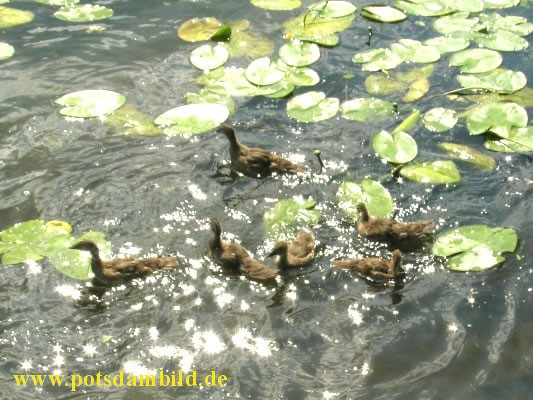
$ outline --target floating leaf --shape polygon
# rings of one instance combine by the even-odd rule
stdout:
[[[486,8],[491,9],[498,9],[509,8],[515,6],[519,4],[520,0],[484,0],[485,6]]]
[[[485,4],[483,0],[446,0],[445,2],[446,6],[453,10],[466,12],[477,13],[483,11]]]
[[[3,42],[0,42],[0,60],[4,60],[9,58],[12,57],[15,51],[13,47],[7,43]]]
[[[501,54],[493,50],[485,49],[467,49],[454,53],[449,60],[449,65],[460,67],[462,73],[481,73],[490,71],[497,68],[501,64],[502,60]]]
[[[269,56],[274,51],[274,44],[270,39],[263,37],[251,34],[250,33],[234,29],[230,41],[225,43],[225,45],[229,50],[231,57],[245,56],[253,58]]]
[[[469,12],[459,12],[449,15],[443,16],[434,21],[433,25],[434,29],[440,33],[447,35],[452,34],[458,32],[474,32],[474,26],[479,22],[479,18],[475,17],[469,18]]]
[[[407,131],[417,124],[418,121],[420,117],[420,111],[415,109],[414,109],[409,116],[402,121],[393,131],[392,133],[394,133],[402,131]]]
[[[482,89],[504,93],[511,93],[521,89],[526,86],[527,79],[523,73],[519,71],[513,71],[500,68],[486,73],[480,74],[458,75],[456,78],[465,89]]]
[[[207,87],[210,91],[235,97],[246,96],[268,95],[281,91],[288,83],[282,80],[272,85],[258,86],[251,83],[244,75],[244,69],[231,67],[225,69],[221,77],[214,81],[209,83]]]
[[[344,17],[351,14],[355,13],[357,8],[352,3],[345,1],[320,1],[322,2],[315,3],[309,6],[309,18],[314,19],[331,19]]]
[[[440,143],[438,146],[444,150],[450,155],[455,158],[469,163],[479,168],[483,169],[487,171],[491,171],[495,169],[496,165],[496,161],[491,157],[476,150],[468,146],[460,144],[452,143]]]
[[[197,18],[189,20],[180,25],[177,32],[178,36],[183,40],[190,42],[209,40],[219,29],[223,24],[215,18],[208,17],[203,19]]]
[[[533,24],[528,22],[527,18],[516,16],[504,16],[495,13],[491,14],[481,14],[479,17],[480,24],[488,31],[493,32],[503,30],[514,33],[520,36],[526,36],[533,32]]]
[[[365,178],[359,184],[351,181],[346,181],[342,183],[337,193],[339,201],[339,206],[346,214],[355,219],[358,218],[359,213],[356,207],[359,203],[364,203],[367,207],[369,214],[375,217],[388,217],[391,213],[394,207],[393,200],[388,190],[380,183],[371,179]]]
[[[391,76],[387,74],[373,74],[368,76],[365,80],[365,87],[368,93],[375,95],[380,95],[384,96],[392,94],[401,92],[407,89],[408,85]]]
[[[280,81],[285,77],[285,73],[276,68],[276,62],[271,61],[269,57],[265,57],[252,61],[249,66],[245,69],[244,74],[246,78],[253,84],[262,86],[266,85],[270,85]]]
[[[59,112],[60,114],[71,117],[86,118],[101,116],[112,112],[121,107],[126,101],[126,97],[114,91],[104,90],[82,90],[84,91],[73,92],[59,98],[54,102],[64,107]]]
[[[379,49],[373,49],[364,51],[356,54],[352,59],[353,62],[362,64],[362,69],[365,71],[376,71],[392,69],[396,67],[402,63],[403,59],[390,50],[381,48]]]
[[[454,162],[452,161],[436,161],[434,162],[426,162],[418,164],[411,164],[402,168],[399,173],[405,177],[421,183],[438,184],[447,184],[457,182],[461,180],[461,176]]]
[[[469,41],[462,38],[457,38],[445,36],[439,36],[422,42],[427,45],[435,47],[441,53],[449,53],[458,51],[466,49],[470,45]]]
[[[417,100],[424,96],[429,90],[430,86],[428,80],[424,78],[416,81],[411,84],[407,93],[402,99],[402,101],[407,102],[412,102]]]
[[[222,25],[216,32],[211,35],[210,39],[214,41],[220,42],[224,42],[229,41],[231,37],[232,31],[231,27],[227,25]]]
[[[324,47],[333,47],[337,45],[339,41],[338,35],[334,34],[325,35],[324,36],[318,35],[319,36],[313,35],[297,35],[295,36],[289,35],[292,39],[309,42],[312,42]]]
[[[474,40],[480,45],[486,48],[498,51],[519,51],[528,48],[528,41],[520,36],[514,33],[508,31],[502,30],[497,31],[489,34],[480,34],[474,37]]]
[[[533,152],[533,126],[528,126],[523,128],[512,128],[507,137],[497,140],[488,140],[484,143],[484,147],[492,151],[511,153],[515,152],[524,153]]]
[[[433,132],[442,132],[451,129],[457,123],[458,119],[456,112],[453,110],[440,107],[432,109],[425,113],[422,120],[424,124],[427,129]]]
[[[59,6],[59,7],[77,4],[81,0],[33,0],[40,3],[49,5],[54,6]]]
[[[90,4],[84,4],[82,5],[68,5],[61,8],[53,14],[57,19],[73,22],[90,22],[104,19],[112,17],[114,13],[112,9],[103,6]]]
[[[400,39],[397,43],[393,43],[389,49],[404,60],[419,63],[431,63],[440,59],[440,52],[435,47],[424,45],[420,41],[409,39]]]
[[[30,12],[6,7],[0,6],[0,29],[10,28],[11,27],[29,22],[33,20],[34,14]]]
[[[221,45],[212,46],[207,44],[197,48],[191,52],[190,59],[192,65],[199,69],[204,70],[211,70],[217,68],[221,66],[227,61],[229,57],[229,53],[225,46]]]
[[[301,6],[301,0],[251,0],[251,3],[255,6],[268,10],[291,10],[297,8]]]
[[[105,115],[104,123],[112,130],[124,135],[158,136],[162,135],[165,133],[153,123],[153,117],[140,111],[134,106],[130,104],[126,104],[111,114]]]
[[[282,61],[288,65],[297,67],[301,67],[309,65],[317,61],[320,57],[320,50],[317,44],[296,40],[292,40],[281,47],[279,51],[279,55]]]
[[[404,21],[408,16],[401,11],[393,7],[388,6],[384,5],[373,5],[371,6],[366,6],[362,8],[361,13],[362,16],[370,20],[378,22],[390,23],[394,23]]]
[[[394,6],[399,8],[410,14],[422,16],[437,16],[447,14],[453,11],[444,4],[438,0],[400,0],[394,2]]]
[[[417,154],[417,145],[413,138],[408,134],[402,131],[397,132],[392,134],[383,130],[374,135],[372,139],[372,147],[377,154],[384,159],[392,163],[403,164],[413,160]]]
[[[296,231],[303,226],[312,226],[318,223],[321,216],[319,211],[314,209],[316,202],[311,199],[304,199],[301,197],[295,197],[278,201],[274,207],[266,212],[263,218],[266,236],[276,240],[285,240],[293,236]]]
[[[154,123],[164,129],[164,133],[175,135],[190,134],[188,135],[203,133],[211,130],[223,123],[229,116],[229,110],[225,105],[213,103],[203,103],[199,104],[190,104],[174,108],[158,116],[154,121]]]
[[[375,98],[358,98],[341,103],[340,109],[342,117],[346,119],[363,122],[368,120],[377,121],[384,119],[395,113],[397,109],[397,104]]]
[[[316,122],[331,118],[336,114],[339,108],[339,100],[336,98],[326,98],[326,95],[322,92],[312,91],[293,97],[287,104],[287,112],[290,117],[302,122]]]
[[[232,99],[229,95],[225,94],[217,93],[206,88],[197,93],[187,93],[185,96],[188,104],[195,104],[212,103],[221,104],[227,107],[231,116],[234,112],[234,103]]]
[[[494,133],[504,138],[507,138],[512,128],[517,127],[522,128],[527,126],[528,118],[526,110],[518,104],[510,102],[497,102],[480,105],[473,108],[469,113],[466,119],[468,129],[471,135],[477,135],[489,131]]]
[[[311,86],[315,85],[320,82],[320,78],[317,72],[309,68],[305,67],[291,67],[287,65],[280,60],[278,60],[277,64],[277,68],[285,73],[285,79],[290,83],[295,86]]]

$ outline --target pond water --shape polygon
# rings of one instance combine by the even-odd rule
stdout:
[[[442,96],[427,96],[410,105],[401,101],[403,94],[385,97],[399,103],[399,117],[382,122],[360,123],[336,117],[319,123],[303,124],[287,117],[285,99],[239,97],[231,120],[244,143],[284,154],[310,167],[309,175],[258,180],[229,175],[227,139],[213,131],[190,138],[125,136],[96,119],[70,122],[59,114],[53,100],[72,91],[101,88],[123,93],[130,104],[152,118],[185,102],[184,94],[201,90],[195,80],[201,73],[189,64],[188,55],[199,44],[180,41],[175,32],[184,21],[195,17],[216,16],[222,20],[249,18],[252,33],[272,39],[276,51],[283,43],[281,24],[302,11],[265,11],[245,1],[173,1],[127,2],[112,0],[97,2],[114,10],[114,17],[100,22],[107,30],[89,35],[86,25],[53,19],[53,7],[34,2],[12,1],[9,6],[34,12],[34,21],[1,31],[2,39],[17,48],[14,56],[0,65],[0,231],[22,221],[36,219],[69,221],[76,235],[92,230],[105,232],[115,254],[178,254],[179,269],[107,291],[99,302],[80,302],[88,285],[59,274],[47,260],[18,266],[0,265],[0,399],[148,399],[205,398],[474,399],[527,398],[533,388],[532,251],[531,157],[524,154],[490,153],[498,165],[492,173],[457,162],[463,180],[451,185],[429,185],[389,177],[391,168],[376,156],[370,145],[371,136],[380,129],[391,130],[415,108],[423,111],[439,106],[465,109],[470,103],[456,104]],[[331,270],[331,260],[343,256],[384,256],[390,254],[386,246],[357,236],[353,221],[339,209],[336,193],[343,180],[380,179],[395,199],[396,217],[406,220],[434,218],[437,234],[461,225],[480,224],[515,228],[520,240],[517,250],[502,266],[480,273],[455,273],[431,255],[431,244],[403,256],[408,278],[400,287],[372,287],[348,272]],[[261,261],[269,250],[264,243],[262,216],[278,201],[298,194],[315,199],[323,218],[312,230],[320,246],[312,266],[280,276],[276,285],[265,285],[223,273],[207,256],[208,220],[212,215],[220,218],[226,238],[238,239]],[[321,48],[321,58],[313,67],[322,79],[315,88],[341,100],[367,96],[364,85],[365,74],[351,60],[355,52],[367,49],[368,27],[373,27],[372,46],[386,46],[399,38],[425,39],[434,35],[429,18],[412,16],[402,24],[373,24],[358,15],[335,48]],[[227,376],[226,387],[81,387],[74,393],[67,387],[17,387],[12,374],[145,374],[159,371],[196,370],[200,376],[213,371]],[[444,157],[436,145],[444,138],[419,127],[414,133],[421,161]],[[432,95],[458,88],[453,77],[457,72],[441,60],[430,79]],[[485,153],[482,136],[469,136],[462,120],[443,140],[464,143]],[[504,65],[532,76],[531,51],[504,54]],[[531,6],[507,9],[501,13],[531,17]],[[327,168],[319,174],[313,151],[320,148]],[[233,65],[245,67],[251,58],[234,58]],[[296,95],[310,90],[297,87]]]

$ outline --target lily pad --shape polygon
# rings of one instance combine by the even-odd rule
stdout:
[[[203,88],[199,93],[186,93],[185,97],[188,104],[197,104],[212,103],[221,104],[227,107],[231,116],[234,112],[235,105],[230,95],[217,93],[212,91],[207,88]]]
[[[80,0],[33,0],[39,3],[45,4],[53,6],[57,6],[61,7],[65,6],[72,5],[79,3]]]
[[[248,96],[269,95],[280,91],[287,84],[283,79],[275,84],[260,86],[252,84],[244,75],[244,69],[231,67],[225,69],[222,75],[217,80],[210,82],[206,88],[214,92],[221,94],[238,97],[243,96]]]
[[[292,67],[287,65],[280,60],[278,60],[277,64],[277,68],[285,73],[285,79],[290,83],[295,86],[313,86],[320,82],[320,78],[317,72],[309,68],[305,67]]]
[[[352,14],[356,12],[356,6],[349,2],[345,1],[320,1],[322,2],[315,3],[308,7],[309,9],[308,13],[310,18],[319,19],[331,19],[344,17],[348,15]]]
[[[365,87],[368,93],[373,95],[377,95],[386,96],[391,94],[403,92],[403,91],[408,89],[408,84],[398,80],[396,77],[385,74],[380,73],[378,74],[372,74],[368,76],[365,80]]]
[[[10,28],[11,27],[22,24],[27,23],[33,20],[34,14],[28,11],[21,10],[0,6],[0,29]]]
[[[400,164],[404,164],[413,160],[417,154],[417,145],[414,139],[408,134],[402,131],[397,132],[392,134],[383,130],[374,135],[372,139],[372,146],[375,152],[382,158],[392,163]]]
[[[477,13],[483,11],[485,4],[483,0],[446,0],[445,2],[446,6],[454,10],[473,13]]]
[[[393,43],[390,47],[390,50],[406,61],[421,63],[431,63],[439,60],[441,56],[439,51],[435,47],[424,45],[420,41],[409,39],[400,39],[397,43]]]
[[[364,71],[376,71],[393,69],[402,63],[404,60],[389,49],[378,48],[380,49],[371,49],[356,54],[352,59],[353,62],[361,64]]]
[[[489,32],[497,32],[495,31],[503,30],[514,33],[520,36],[527,36],[533,32],[533,24],[528,22],[527,18],[519,16],[502,16],[493,12],[492,14],[481,14],[479,17],[479,24]]]
[[[424,114],[422,121],[427,129],[433,132],[442,132],[451,129],[457,123],[458,119],[456,112],[454,110],[438,107],[430,110]]]
[[[478,135],[488,131],[492,132],[506,139],[514,127],[523,128],[527,126],[528,120],[528,116],[526,110],[518,104],[511,102],[496,102],[481,105],[474,107],[469,113],[466,119],[468,129],[471,135]]]
[[[193,42],[209,40],[219,29],[223,24],[215,18],[208,17],[203,19],[197,18],[189,20],[180,25],[177,32],[178,35],[181,39],[189,42]]]
[[[501,93],[512,93],[525,87],[527,83],[527,79],[522,71],[513,71],[502,68],[500,68],[481,74],[458,75],[456,78],[465,89],[483,89]]]
[[[397,7],[410,14],[422,16],[438,16],[450,13],[452,10],[449,8],[442,2],[438,0],[398,0],[400,1],[395,1],[393,5]]]
[[[370,20],[378,22],[390,23],[394,23],[403,21],[407,19],[407,15],[398,9],[396,8],[384,5],[372,5],[370,6],[366,6],[362,8],[361,13],[362,16]]]
[[[61,8],[53,14],[57,19],[73,22],[90,22],[104,19],[112,17],[114,13],[112,9],[103,6],[90,4],[84,4],[82,5],[68,5]]]
[[[501,54],[493,50],[485,49],[467,49],[454,53],[449,60],[449,65],[460,67],[462,73],[481,73],[490,71],[496,69],[501,64],[502,60]]]
[[[60,114],[71,117],[84,118],[98,117],[112,112],[121,107],[126,101],[126,97],[114,91],[104,90],[82,90],[84,91],[73,92],[59,98],[54,102],[64,107],[59,112]]]
[[[350,120],[363,122],[364,121],[378,121],[386,118],[394,114],[397,109],[397,105],[394,103],[375,98],[356,98],[358,99],[349,100],[341,104],[340,109],[342,117]]]
[[[512,128],[507,137],[496,140],[489,139],[484,143],[484,147],[492,151],[511,153],[517,152],[520,153],[526,153],[533,152],[533,126],[529,126],[522,128]]]
[[[302,122],[316,122],[331,118],[336,114],[339,108],[339,100],[336,98],[326,98],[326,95],[322,92],[312,91],[293,97],[287,104],[287,112],[290,117]]]
[[[207,44],[197,48],[191,52],[190,59],[192,65],[201,70],[211,70],[217,68],[221,66],[227,61],[229,57],[229,53],[225,46],[221,45],[212,46]]]
[[[224,43],[230,53],[231,57],[235,57],[244,56],[253,58],[269,56],[274,50],[274,43],[268,38],[252,34],[248,32],[235,29],[233,29],[232,37],[228,42]]]
[[[409,89],[405,96],[401,100],[407,103],[408,102],[412,102],[417,100],[424,96],[430,89],[430,85],[427,79],[423,78],[415,81],[409,87]]]
[[[493,228],[483,225],[470,225],[451,230],[439,236],[436,241],[432,250],[433,254],[437,256],[450,257],[448,260],[448,268],[459,271],[478,271],[490,268],[504,261],[501,253],[515,251],[518,239],[515,230],[508,228]]]
[[[518,5],[520,2],[520,0],[484,0],[485,6],[488,9],[498,9],[509,8]]]
[[[439,18],[433,22],[433,26],[435,30],[442,34],[447,35],[453,34],[459,32],[475,32],[474,28],[479,21],[479,17],[469,17],[469,12],[458,12],[450,15],[446,15]]]
[[[198,134],[210,131],[226,121],[229,116],[229,110],[225,105],[213,103],[201,103],[199,104],[190,104],[174,108],[158,116],[154,121],[154,123],[164,129],[165,134],[178,135],[189,135]]]
[[[337,197],[339,200],[339,206],[346,214],[357,220],[359,213],[356,206],[362,202],[366,205],[370,215],[377,217],[388,217],[392,212],[394,205],[392,197],[387,189],[380,183],[371,179],[365,178],[359,183],[348,181],[343,182],[337,192]]]
[[[296,67],[301,67],[309,65],[317,61],[320,57],[320,51],[319,46],[314,43],[305,42],[298,40],[291,40],[290,42],[283,45],[278,52],[281,59],[285,64]]]
[[[496,161],[491,157],[476,150],[468,146],[462,144],[450,143],[440,143],[438,146],[445,151],[452,157],[468,163],[482,169],[487,171],[491,171],[495,169],[496,165]]]
[[[461,176],[454,162],[452,161],[435,161],[433,162],[426,162],[418,164],[411,164],[402,168],[399,173],[404,177],[421,183],[436,184],[447,184],[457,182],[461,180]]]
[[[8,59],[14,55],[15,50],[12,46],[7,43],[3,42],[0,42],[0,60],[3,60]]]
[[[251,3],[255,6],[268,10],[273,10],[277,11],[290,10],[297,8],[301,6],[301,0],[251,0]]]
[[[514,33],[507,31],[503,30],[499,30],[493,33],[485,34],[480,34],[474,37],[474,41],[485,48],[494,50],[499,51],[519,51],[528,48],[528,41],[520,36]]]
[[[295,232],[300,228],[304,226],[312,226],[318,223],[321,215],[320,211],[314,209],[316,202],[310,198],[306,199],[298,196],[293,198],[285,199],[280,201],[271,209],[266,212],[263,218],[265,231],[266,236],[275,240],[285,240],[294,236]]]
[[[422,42],[427,45],[435,47],[441,54],[446,53],[450,53],[455,52],[466,49],[470,45],[469,41],[462,38],[457,38],[446,36],[439,36]]]
[[[253,84],[261,86],[267,85],[271,85],[282,80],[286,74],[284,72],[279,70],[276,66],[276,62],[271,61],[269,57],[265,57],[252,61],[249,66],[245,69],[244,74],[246,78]]]

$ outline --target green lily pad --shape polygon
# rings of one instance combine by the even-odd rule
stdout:
[[[432,250],[433,254],[437,256],[450,257],[448,260],[448,268],[459,271],[478,271],[490,268],[504,261],[501,252],[515,252],[518,239],[515,231],[509,228],[493,228],[483,225],[470,225],[451,230],[439,236],[436,241]]]
[[[411,164],[402,168],[399,173],[404,177],[421,183],[436,184],[447,184],[457,182],[461,180],[461,176],[454,162],[452,161],[435,161],[433,162],[426,162],[418,164]]]
[[[533,89],[525,87],[515,92],[510,94],[503,94],[491,92],[482,94],[465,94],[463,97],[475,103],[482,104],[498,102],[515,102],[525,108],[533,107]]]
[[[211,70],[219,67],[223,65],[227,61],[229,57],[229,53],[225,46],[221,45],[212,46],[207,44],[197,48],[191,52],[190,59],[192,65],[197,68],[201,70]]]
[[[278,60],[277,64],[277,68],[285,73],[285,79],[291,84],[295,86],[313,86],[320,82],[320,78],[317,72],[309,68],[305,67],[292,67],[287,65],[280,60]]]
[[[264,57],[251,62],[244,72],[244,76],[253,84],[261,86],[267,85],[271,85],[282,80],[285,75],[285,73],[276,68],[276,62],[271,61],[269,57]]]
[[[270,94],[266,94],[265,97],[274,98],[282,98],[287,96],[291,93],[293,92],[295,86],[291,83],[285,80],[283,80],[287,82],[283,84],[279,90],[275,92]]]
[[[419,63],[431,63],[439,60],[441,56],[439,51],[435,47],[424,45],[420,41],[409,39],[400,39],[397,43],[393,43],[389,49],[404,60]]]
[[[462,73],[481,73],[490,71],[496,69],[501,64],[502,60],[501,54],[493,50],[485,49],[467,49],[454,53],[449,60],[449,65],[460,67]]]
[[[349,100],[341,104],[340,109],[342,117],[350,120],[363,122],[364,121],[378,121],[389,117],[395,113],[397,109],[397,105],[394,103],[375,98],[356,98],[358,99]]]
[[[346,181],[342,183],[337,192],[337,197],[339,200],[339,206],[346,214],[355,219],[360,215],[357,209],[358,204],[363,203],[366,205],[370,215],[377,217],[388,217],[391,213],[394,207],[393,199],[388,190],[380,183],[371,179],[365,178],[359,183],[351,181]]]
[[[297,40],[315,43],[320,46],[327,47],[333,47],[337,45],[339,41],[339,36],[335,34],[325,35],[326,36],[318,35],[301,35],[295,36],[289,35],[292,39]]]
[[[513,71],[502,68],[500,68],[481,74],[458,75],[456,78],[465,89],[483,89],[501,93],[512,93],[525,87],[527,83],[527,79],[523,73],[519,71]]]
[[[489,32],[494,32],[504,30],[522,36],[527,36],[533,32],[533,24],[528,22],[527,18],[516,16],[504,16],[494,13],[492,14],[481,14],[479,17],[479,24]]]
[[[533,126],[528,126],[523,128],[512,128],[508,135],[504,138],[496,140],[488,140],[484,143],[484,147],[492,151],[511,153],[517,152],[520,153],[526,153],[533,152]]]
[[[73,22],[90,22],[105,19],[112,17],[114,13],[112,9],[103,6],[90,4],[84,4],[82,5],[68,5],[61,8],[53,14],[57,19]]]
[[[30,12],[6,7],[0,6],[0,29],[3,29],[26,23],[32,21],[34,17],[34,14]]]
[[[180,25],[177,32],[178,35],[181,39],[189,42],[193,42],[209,40],[219,29],[223,24],[215,18],[208,17],[203,19],[197,18],[189,20]]]
[[[372,5],[370,6],[366,6],[361,9],[361,15],[366,18],[373,21],[379,22],[390,23],[394,23],[403,21],[407,19],[407,15],[398,9],[396,8],[384,5]]]
[[[371,143],[374,150],[380,157],[392,163],[400,164],[404,164],[413,160],[417,154],[417,145],[414,139],[408,134],[402,131],[397,132],[392,134],[383,130],[374,135]]]
[[[492,132],[506,139],[510,132],[514,127],[521,128],[526,127],[528,122],[528,116],[526,110],[518,104],[511,102],[498,102],[480,105],[473,108],[469,113],[466,119],[468,131],[472,135],[478,135],[488,131]]]
[[[407,102],[412,102],[417,100],[424,96],[430,89],[430,85],[427,79],[423,78],[415,81],[409,87],[409,89],[405,96],[402,99],[402,101]]]
[[[312,91],[293,97],[287,104],[287,112],[290,117],[301,122],[316,122],[331,118],[336,114],[339,108],[339,100],[336,98],[326,98],[326,95],[322,92]]]
[[[158,128],[153,122],[153,117],[139,110],[134,106],[130,104],[126,104],[111,114],[106,115],[103,121],[111,130],[124,135],[158,136],[163,135],[164,134],[163,130]]]
[[[466,0],[468,1],[460,0],[446,0],[445,3],[447,7],[456,11],[463,12],[477,13],[483,11],[485,4],[483,0]]]
[[[344,17],[351,14],[355,13],[357,9],[356,6],[349,2],[345,1],[319,1],[321,2],[315,3],[308,7],[309,18],[320,19],[331,19]]]
[[[154,121],[154,123],[164,129],[165,134],[178,135],[188,134],[189,135],[198,134],[210,131],[226,121],[229,116],[229,110],[225,105],[213,103],[202,103],[198,104],[189,104],[171,109],[160,115]]]
[[[373,95],[377,95],[386,96],[391,94],[403,92],[408,89],[408,84],[398,80],[397,78],[386,74],[378,73],[380,74],[372,74],[368,76],[365,80],[365,87],[368,93]]]
[[[314,43],[300,41],[298,40],[291,40],[290,42],[283,45],[278,52],[281,59],[285,64],[296,67],[301,67],[309,65],[317,61],[320,57],[320,51],[319,46]]]
[[[477,43],[486,48],[498,51],[519,51],[528,48],[528,41],[520,36],[514,33],[508,31],[502,30],[495,31],[497,32],[486,34],[480,34],[475,36],[474,39]]]
[[[272,94],[280,91],[288,84],[282,78],[282,80],[271,85],[258,86],[251,83],[244,75],[244,69],[231,67],[229,68],[225,68],[222,75],[217,80],[210,82],[206,88],[216,93],[237,97],[244,96],[255,96]]]
[[[232,31],[231,27],[227,25],[223,25],[219,27],[219,28],[216,32],[212,34],[210,38],[212,41],[221,42],[225,42],[230,40],[231,39]]]
[[[265,232],[266,236],[275,240],[286,240],[294,236],[298,229],[304,226],[313,226],[319,222],[321,215],[320,211],[314,209],[316,202],[311,199],[305,199],[301,197],[295,197],[278,201],[274,207],[266,212],[263,217]]]
[[[277,11],[290,10],[297,8],[301,6],[301,0],[251,0],[251,3],[255,6],[268,10],[273,10]]]
[[[469,41],[462,38],[457,38],[446,36],[439,36],[422,42],[427,45],[435,47],[441,54],[446,53],[450,53],[455,52],[466,49],[470,45]]]
[[[439,18],[433,22],[433,26],[435,30],[442,34],[447,35],[453,34],[457,32],[471,32],[475,31],[474,28],[479,21],[479,18],[475,17],[469,17],[469,12],[458,12],[450,15],[446,15]]]
[[[430,110],[424,114],[422,121],[427,129],[433,132],[442,132],[451,129],[457,123],[458,119],[456,112],[454,110],[438,107]]]
[[[231,116],[234,112],[235,105],[231,97],[226,94],[217,93],[212,91],[207,88],[203,88],[199,93],[186,93],[185,97],[188,104],[195,104],[212,103],[221,104],[227,107]]]
[[[496,161],[491,157],[476,150],[468,146],[460,144],[452,143],[440,143],[438,146],[445,151],[451,156],[462,161],[468,162],[470,164],[487,171],[491,171],[495,169],[496,165]]]
[[[509,8],[515,6],[519,4],[520,0],[484,0],[485,6],[488,9],[498,9]]]
[[[231,57],[237,57],[244,56],[252,58],[263,57],[268,56],[274,52],[274,44],[270,39],[243,31],[234,29],[230,40],[224,44],[230,53]]]
[[[33,0],[39,3],[45,4],[53,6],[57,6],[61,7],[65,6],[72,5],[79,3],[80,0]]]
[[[101,116],[112,112],[121,107],[126,102],[126,98],[119,93],[107,90],[82,90],[84,91],[73,92],[63,96],[54,101],[57,104],[63,106],[59,113],[66,116],[81,118],[88,118]]]
[[[0,60],[3,60],[8,59],[14,55],[15,50],[12,46],[7,43],[3,42],[0,42]]]
[[[365,71],[376,71],[392,69],[396,67],[401,64],[404,60],[392,51],[388,49],[378,48],[380,49],[372,49],[361,52],[356,54],[352,59],[353,62],[362,64],[362,69]]]
[[[400,0],[394,2],[394,6],[410,14],[422,16],[437,16],[447,14],[449,14],[452,10],[449,8],[442,2],[438,0]]]

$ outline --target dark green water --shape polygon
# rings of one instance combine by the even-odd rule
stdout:
[[[200,90],[193,80],[200,74],[189,64],[188,57],[197,44],[183,42],[175,36],[178,25],[193,17],[249,18],[255,33],[273,39],[276,51],[283,44],[281,23],[301,12],[266,12],[243,1],[203,1],[107,1],[98,3],[115,9],[115,17],[101,22],[106,32],[87,35],[86,26],[53,19],[54,8],[29,1],[12,1],[9,6],[34,11],[35,21],[1,31],[1,39],[16,47],[15,56],[0,65],[0,230],[27,219],[59,219],[71,222],[77,235],[93,229],[105,232],[116,254],[138,248],[138,254],[175,253],[183,260],[179,270],[107,292],[101,305],[81,304],[74,299],[86,285],[62,276],[45,261],[33,266],[0,266],[0,399],[78,399],[275,398],[300,399],[527,399],[533,389],[532,243],[531,157],[521,154],[491,153],[499,166],[491,174],[458,162],[463,179],[454,185],[428,186],[409,181],[385,180],[401,219],[434,218],[437,234],[459,225],[476,224],[511,227],[518,232],[520,262],[512,254],[502,266],[483,273],[460,274],[451,272],[430,255],[430,246],[405,255],[407,279],[403,288],[372,288],[349,273],[330,270],[333,257],[387,255],[389,250],[356,235],[353,222],[338,209],[335,193],[342,181],[385,177],[391,170],[371,151],[370,138],[379,129],[392,129],[399,121],[365,125],[336,117],[316,124],[300,124],[286,117],[286,99],[238,98],[232,119],[243,142],[301,158],[313,171],[319,169],[312,151],[320,148],[328,168],[320,175],[262,180],[229,177],[227,169],[216,168],[228,159],[227,140],[213,132],[192,138],[122,136],[97,120],[69,122],[59,115],[53,101],[61,95],[78,90],[98,88],[120,91],[136,107],[152,117],[184,103],[183,94]],[[324,218],[313,230],[320,244],[318,257],[310,267],[281,277],[274,288],[225,275],[206,257],[207,221],[213,215],[220,217],[227,237],[236,237],[261,260],[265,254],[261,217],[277,200],[300,194],[316,200]],[[316,88],[342,100],[365,96],[364,73],[350,60],[355,52],[366,49],[367,27],[373,25],[373,46],[387,45],[399,38],[425,38],[434,35],[428,19],[415,17],[400,25],[375,25],[358,17],[335,48],[321,50],[322,58],[313,66],[323,80]],[[97,374],[147,373],[161,369],[212,371],[229,377],[225,388],[81,388],[74,394],[64,387],[17,387],[11,375],[21,373]],[[418,144],[420,162],[442,156],[436,146],[444,138],[420,128],[413,134]],[[452,72],[442,60],[431,79],[431,95],[457,88]],[[454,106],[442,97],[431,97],[406,105],[393,95],[388,100],[399,102],[400,121],[415,107],[423,112],[435,106]],[[531,52],[527,50],[514,54],[504,54],[504,65],[532,76]],[[464,143],[484,152],[482,136],[470,137],[462,121],[443,140]],[[531,17],[531,8],[516,7],[504,13]],[[246,66],[250,59],[229,60],[233,65]],[[346,81],[342,74],[356,74]]]

